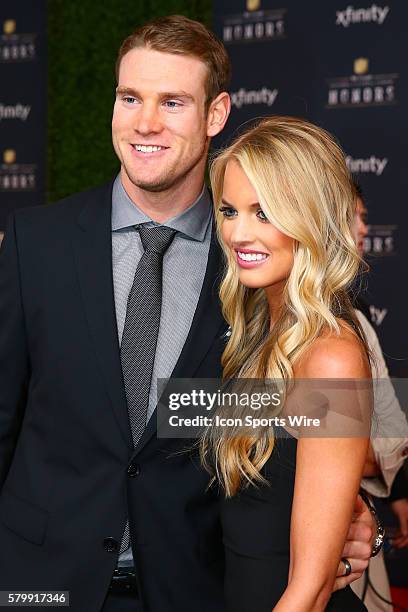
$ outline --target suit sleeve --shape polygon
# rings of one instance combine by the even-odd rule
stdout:
[[[29,379],[29,363],[21,292],[17,242],[16,238],[15,217],[13,213],[9,219],[0,252],[0,489],[2,488],[11,464],[25,409]]]
[[[402,466],[399,470],[396,476],[392,486],[390,495],[387,501],[392,502],[401,499],[408,499],[408,479],[407,474],[405,470],[405,466]]]

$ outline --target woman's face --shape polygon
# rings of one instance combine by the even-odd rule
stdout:
[[[293,266],[293,255],[294,239],[284,234],[268,221],[260,206],[256,192],[238,162],[234,161],[229,161],[226,167],[223,189],[223,203],[220,208],[223,215],[221,230],[223,241],[231,251],[238,265],[239,277],[242,284],[250,288],[264,288],[271,297],[275,294],[280,294]]]

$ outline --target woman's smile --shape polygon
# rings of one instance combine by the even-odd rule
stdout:
[[[254,250],[248,249],[234,249],[238,265],[244,268],[250,268],[257,267],[265,263],[268,258],[269,258],[269,254],[262,252]]]

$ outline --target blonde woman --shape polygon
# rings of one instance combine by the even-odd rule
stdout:
[[[228,263],[220,291],[224,314],[232,329],[223,356],[224,378],[257,379],[280,379],[287,389],[301,379],[370,379],[370,364],[364,336],[347,296],[347,291],[358,270],[359,260],[351,231],[355,205],[353,190],[342,152],[327,132],[303,120],[276,116],[264,120],[241,136],[217,157],[210,170],[220,240]],[[282,438],[270,429],[255,430],[250,437],[209,428],[202,440],[202,457],[223,490],[222,522],[226,559],[225,593],[228,611],[234,612],[316,612],[322,610],[350,611],[367,609],[348,587],[331,595],[337,569],[361,478],[368,445],[367,436],[322,438],[318,437]]]

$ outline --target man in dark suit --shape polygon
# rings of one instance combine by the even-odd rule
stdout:
[[[223,611],[223,550],[219,524],[216,490],[207,490],[208,478],[195,451],[186,452],[183,440],[158,439],[155,428],[156,380],[161,377],[219,378],[226,330],[217,296],[217,281],[221,268],[221,255],[213,230],[210,198],[203,181],[209,140],[223,129],[231,107],[228,94],[229,62],[223,45],[200,24],[181,17],[168,17],[141,28],[123,43],[118,58],[118,85],[112,125],[114,147],[122,166],[116,181],[50,206],[15,211],[9,221],[0,257],[0,541],[0,591],[70,591],[70,609],[74,612],[137,610],[146,612]],[[364,569],[370,531],[364,518],[351,529],[347,552],[355,573],[345,583]]]

